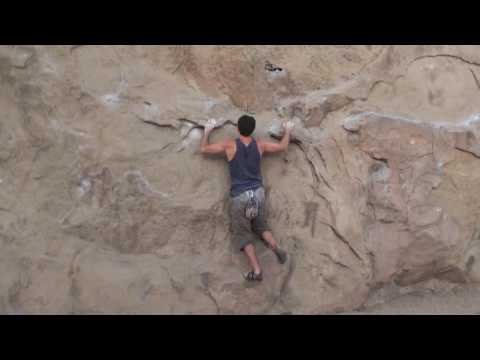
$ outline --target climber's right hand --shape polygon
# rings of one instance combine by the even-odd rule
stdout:
[[[204,129],[206,134],[210,133],[217,125],[217,123],[215,119],[209,119],[205,125]]]

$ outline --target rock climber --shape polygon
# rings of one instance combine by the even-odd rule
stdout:
[[[214,119],[207,120],[200,148],[201,154],[220,154],[225,153],[228,163],[231,180],[230,197],[230,206],[231,226],[234,247],[238,251],[243,251],[247,257],[252,270],[244,275],[247,281],[263,281],[262,270],[255,252],[254,241],[256,236],[261,237],[269,248],[274,252],[280,264],[284,264],[287,259],[287,253],[279,247],[268,225],[265,201],[265,192],[261,173],[260,164],[263,155],[267,153],[277,153],[287,150],[290,140],[290,134],[294,125],[292,121],[283,122],[284,135],[280,143],[275,143],[259,139],[255,139],[252,135],[256,126],[255,117],[244,115],[238,119],[237,128],[239,137],[234,140],[228,139],[212,144],[208,144],[209,133],[218,125]]]

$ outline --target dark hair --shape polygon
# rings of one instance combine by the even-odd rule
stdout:
[[[255,118],[252,117],[247,115],[242,115],[238,120],[238,127],[239,131],[242,136],[250,136],[253,132],[255,130],[256,122]]]

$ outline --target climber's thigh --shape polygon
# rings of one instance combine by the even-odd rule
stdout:
[[[252,228],[250,220],[246,218],[245,213],[246,200],[242,197],[238,197],[230,200],[230,219],[231,217],[230,225],[231,223],[232,240],[235,251],[242,251],[245,246],[251,243],[255,240],[255,235],[252,231]]]
[[[256,192],[257,199],[259,200],[259,209],[258,216],[252,220],[252,229],[255,234],[261,238],[263,233],[271,230],[268,224],[267,217],[267,212],[265,200],[265,194],[263,188],[259,188]]]

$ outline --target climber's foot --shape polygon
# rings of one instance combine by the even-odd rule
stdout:
[[[286,251],[283,250],[278,247],[274,249],[273,250],[273,251],[275,254],[279,263],[282,264],[284,264],[287,260],[287,255]]]
[[[255,271],[251,271],[247,273],[244,276],[246,280],[251,282],[256,281],[262,281],[263,279],[262,272],[258,273],[254,272]]]

